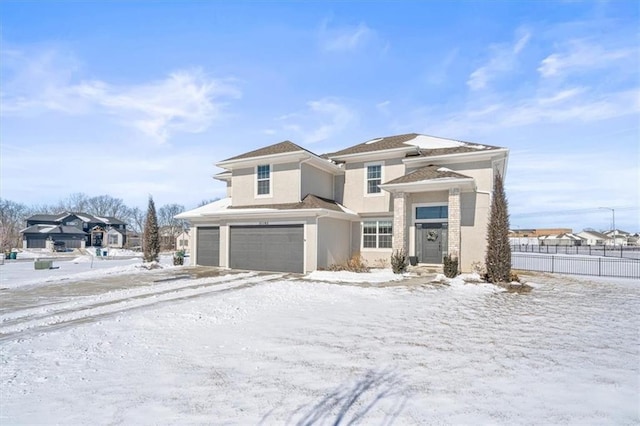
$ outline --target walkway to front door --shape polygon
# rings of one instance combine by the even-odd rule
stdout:
[[[448,223],[415,223],[416,233],[416,254],[419,263],[438,264],[443,264],[443,256],[447,253],[448,239]]]

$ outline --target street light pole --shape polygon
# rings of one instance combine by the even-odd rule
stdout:
[[[611,210],[612,214],[612,233],[614,240],[614,246],[615,244],[615,229],[616,231],[615,222],[615,210],[614,208],[604,207],[599,207],[600,209],[604,209]]]

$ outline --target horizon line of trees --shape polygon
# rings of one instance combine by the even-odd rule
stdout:
[[[4,250],[22,246],[20,234],[20,230],[25,229],[27,218],[37,214],[57,214],[66,212],[83,213],[101,217],[107,216],[116,218],[126,223],[129,231],[139,234],[144,232],[145,219],[147,212],[137,207],[128,207],[122,199],[106,195],[90,196],[84,193],[74,193],[54,204],[38,204],[28,205],[3,198],[0,198],[0,247]],[[177,219],[174,216],[185,211],[185,206],[175,203],[162,205],[157,211],[158,225],[168,236],[177,237],[187,226],[186,221]],[[202,200],[197,207],[207,204],[216,200]]]

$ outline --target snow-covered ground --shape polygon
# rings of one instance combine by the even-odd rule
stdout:
[[[363,424],[437,424],[638,424],[640,400],[640,284],[632,280],[536,275],[528,276],[536,288],[529,294],[508,293],[489,284],[465,284],[461,279],[440,285],[418,277],[384,284],[386,271],[377,271],[363,279],[343,273],[316,273],[303,279],[289,274],[242,272],[215,273],[208,269],[184,267],[147,271],[124,264],[112,266],[109,276],[82,276],[88,271],[68,272],[56,281],[35,283],[32,276],[6,283],[3,277],[20,264],[0,265],[4,289],[0,293],[0,424],[289,424],[317,419],[320,424],[332,424],[341,409],[355,400],[344,417],[347,421],[363,413]]]

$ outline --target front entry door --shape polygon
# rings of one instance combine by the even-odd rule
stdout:
[[[443,264],[443,256],[447,253],[448,237],[448,223],[416,223],[416,255],[420,263],[439,264]]]

